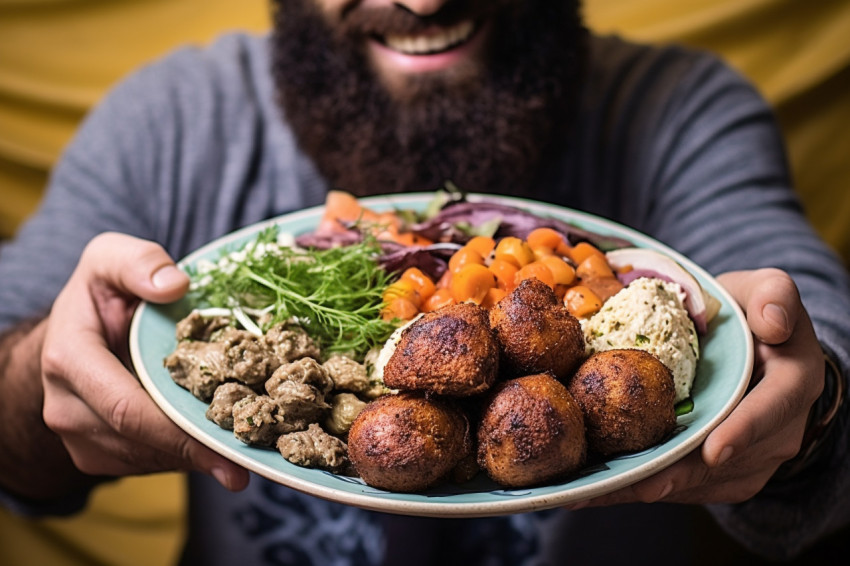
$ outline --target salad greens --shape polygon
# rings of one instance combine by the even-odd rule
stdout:
[[[277,227],[271,227],[260,233],[257,238],[240,250],[225,252],[217,262],[201,264],[187,270],[192,281],[188,298],[199,308],[226,308],[243,321],[246,312],[252,313],[264,330],[276,324],[289,321],[298,324],[319,344],[323,351],[348,351],[362,357],[370,348],[382,345],[397,327],[381,318],[382,293],[392,277],[377,262],[381,249],[377,241],[368,237],[356,244],[322,250],[306,250],[279,244]]]

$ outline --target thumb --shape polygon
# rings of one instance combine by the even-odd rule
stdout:
[[[745,312],[749,327],[757,339],[764,343],[774,345],[783,343],[789,339],[802,313],[802,305],[797,288],[790,276],[783,271],[773,268],[767,268],[751,271],[729,272],[718,276],[718,280],[731,294]]]
[[[159,244],[123,234],[109,232],[98,235],[87,246],[83,253],[80,264],[83,269],[90,270],[95,279],[107,283],[114,289],[124,294],[141,298],[148,301],[162,303],[175,301],[185,294],[189,285],[189,277],[177,267],[173,260]]]

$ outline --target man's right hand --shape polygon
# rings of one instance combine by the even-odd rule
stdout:
[[[208,449],[178,428],[156,405],[128,369],[128,331],[133,312],[140,299],[158,303],[176,301],[187,291],[189,279],[158,244],[120,234],[108,233],[94,238],[85,249],[76,269],[56,300],[48,318],[41,359],[44,394],[43,417],[47,427],[59,436],[76,467],[85,474],[119,476],[173,470],[194,470],[209,474],[230,490],[242,490],[248,483],[247,471]]]

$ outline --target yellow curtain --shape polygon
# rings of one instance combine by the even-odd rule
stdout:
[[[786,141],[796,185],[810,218],[826,240],[850,263],[850,137],[847,133],[850,128],[850,2],[843,0],[804,2],[795,0],[585,0],[585,15],[591,28],[600,32],[612,32],[641,41],[683,43],[715,51],[752,80],[775,109]]]
[[[0,239],[10,236],[21,222],[38,204],[50,169],[85,113],[95,104],[109,86],[136,67],[188,41],[205,43],[224,31],[235,29],[261,31],[269,29],[268,0],[1,0],[0,5]],[[85,512],[67,519],[25,520],[0,509],[0,564],[11,566],[41,564],[56,566],[156,566],[176,563],[185,533],[185,489],[183,476],[177,473],[125,479],[97,489]]]
[[[115,81],[139,65],[163,54],[178,45],[189,42],[206,42],[223,31],[232,29],[265,30],[269,26],[268,1],[264,0],[3,0],[0,4],[0,238],[10,236],[19,224],[37,205],[46,182],[47,173],[83,116]]]

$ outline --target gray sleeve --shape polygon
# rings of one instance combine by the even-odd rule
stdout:
[[[746,81],[710,57],[695,60],[680,78],[674,94],[659,113],[656,129],[645,152],[638,152],[646,164],[639,175],[644,175],[647,208],[641,211],[642,228],[664,240],[714,273],[761,267],[778,267],[790,273],[795,280],[822,344],[838,363],[846,379],[850,365],[850,286],[847,273],[836,254],[823,243],[805,218],[800,203],[793,192],[780,136],[769,108]],[[714,506],[710,509],[723,527],[743,544],[762,555],[774,558],[794,556],[819,538],[847,523],[850,516],[850,468],[847,409],[846,402],[828,452],[820,463],[794,479],[771,482],[758,496],[742,504]]]

